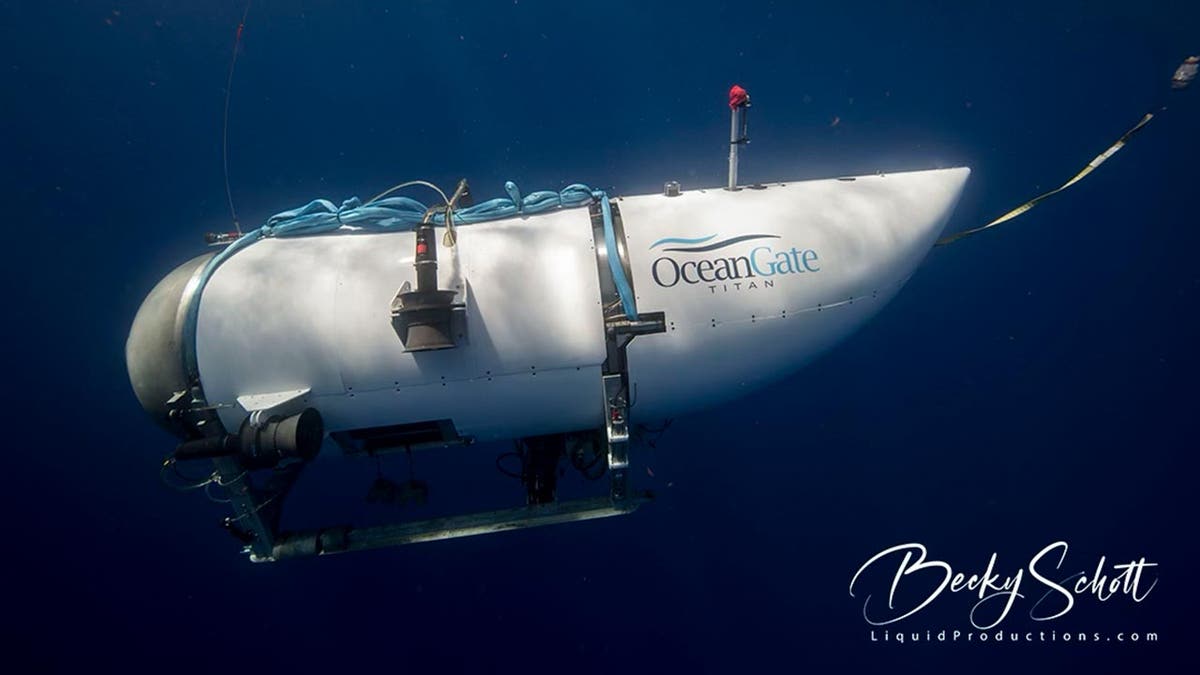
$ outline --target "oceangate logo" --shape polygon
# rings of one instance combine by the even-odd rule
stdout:
[[[998,627],[1020,600],[1027,604],[1029,617],[1034,621],[1050,621],[1066,615],[1076,606],[1077,596],[1090,595],[1103,603],[1122,595],[1137,603],[1143,602],[1158,582],[1152,570],[1158,566],[1144,557],[1109,566],[1105,556],[1100,556],[1094,567],[1082,569],[1067,564],[1068,542],[1058,541],[1045,547],[1031,558],[1027,565],[1003,576],[997,572],[997,553],[992,553],[982,573],[968,574],[957,572],[948,562],[929,558],[926,547],[918,543],[907,543],[885,549],[868,559],[851,578],[849,592],[852,597],[863,597],[863,618],[872,626],[885,626],[911,617],[927,607],[946,591],[954,594],[965,590],[978,598],[969,611],[968,618],[976,630],[987,630]],[[891,580],[886,596],[874,585],[890,576]],[[899,591],[902,583],[912,587],[905,592]]]
[[[778,234],[743,234],[715,241],[717,234],[704,237],[696,238],[670,237],[658,240],[650,246],[651,250],[661,248],[663,254],[652,262],[652,277],[660,287],[670,288],[682,283],[689,285],[705,284],[712,293],[772,288],[780,276],[820,272],[819,254],[814,250],[794,247],[784,248],[771,241],[782,239]],[[744,253],[729,255],[726,249],[751,244]]]

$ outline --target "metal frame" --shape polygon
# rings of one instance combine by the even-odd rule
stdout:
[[[519,507],[501,510],[363,528],[337,527],[320,530],[281,534],[267,559],[251,556],[254,561],[276,561],[293,558],[349,552],[480,535],[517,529],[596,519],[625,514],[634,511],[646,499],[630,499],[617,506],[606,496],[549,504]]]
[[[293,464],[273,471],[274,479],[267,482],[274,488],[269,492],[255,488],[250,473],[236,457],[214,458],[214,481],[226,490],[234,515],[225,519],[223,525],[245,544],[245,549],[254,560],[269,557],[275,544],[275,536],[281,511],[282,501],[302,470],[304,464]],[[215,406],[209,405],[198,382],[188,390],[177,392],[167,403],[168,419],[176,424],[184,437],[204,438],[224,435],[226,431],[217,415]]]

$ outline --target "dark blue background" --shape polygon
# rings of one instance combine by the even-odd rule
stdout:
[[[1140,2],[672,3],[438,3],[256,2],[249,16],[234,89],[230,137],[233,195],[247,224],[319,196],[338,200],[419,176],[447,185],[466,175],[481,198],[499,195],[505,178],[533,190],[581,181],[622,194],[656,191],[669,178],[691,187],[721,184],[725,167],[728,86],[736,80],[753,93],[752,143],[742,163],[746,182],[967,164],[975,170],[950,229],[971,227],[1064,180],[1156,103],[1172,108],[1094,177],[1014,223],[932,254],[898,298],[852,339],[787,381],[716,411],[680,419],[648,458],[660,500],[629,518],[278,565],[250,565],[217,525],[224,508],[163,489],[154,474],[173,441],[143,417],[124,374],[123,341],[141,298],[168,269],[201,250],[201,233],[229,226],[221,175],[221,104],[240,2],[30,2],[4,2],[0,14],[4,102],[0,132],[6,198],[5,489],[3,647],[14,672],[91,668],[202,671],[377,665],[392,670],[582,672],[956,670],[1163,672],[1196,664],[1196,475],[1198,298],[1196,176],[1198,91],[1166,97],[1166,80],[1183,56],[1200,51],[1200,4]],[[994,550],[1008,572],[1055,539],[1069,540],[1075,568],[1145,556],[1158,563],[1159,584],[1143,604],[1085,599],[1065,619],[1036,627],[1018,610],[1006,628],[1159,632],[1158,644],[902,645],[871,643],[848,578],[874,552],[916,540],[963,571],[979,571]],[[908,630],[964,627],[971,599],[960,593],[901,625]],[[443,458],[434,496],[455,497],[455,467],[491,472],[486,448]],[[356,497],[363,483],[330,487]]]

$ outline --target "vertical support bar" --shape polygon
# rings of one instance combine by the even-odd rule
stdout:
[[[269,560],[275,543],[273,529],[260,515],[262,507],[253,491],[248,473],[236,459],[223,457],[214,459],[214,464],[233,508],[235,516],[231,522],[254,537],[248,545],[254,561]]]
[[[627,387],[623,373],[603,375],[606,425],[605,429],[608,452],[608,467],[610,474],[610,496],[614,504],[624,501],[628,496],[628,444],[629,440]]]
[[[736,190],[738,170],[738,156],[740,144],[739,131],[739,115],[741,110],[741,106],[731,106],[731,119],[730,142],[728,180],[727,189],[731,191]]]

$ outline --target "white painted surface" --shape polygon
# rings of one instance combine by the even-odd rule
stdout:
[[[634,340],[629,349],[630,371],[637,388],[637,415],[644,419],[667,417],[729,400],[791,374],[858,327],[896,293],[932,247],[959,198],[970,170],[952,169],[771,185],[764,189],[691,191],[675,198],[648,196],[629,198],[620,202],[629,249],[639,311],[667,310],[668,333]],[[756,259],[763,263],[784,250],[812,251],[810,271],[730,282],[679,284],[665,289],[651,276],[655,261],[665,256],[680,262],[751,255],[759,248]],[[665,237],[700,238],[716,235],[711,243],[754,233],[779,237],[747,241],[708,253],[667,252],[676,245],[651,246]],[[669,284],[671,275],[659,274]]]
[[[202,297],[197,332],[197,356],[206,395],[212,403],[232,402],[243,395],[310,387],[312,405],[320,410],[329,431],[451,418],[461,434],[502,439],[511,427],[545,434],[561,427],[586,428],[600,424],[602,413],[599,367],[605,356],[603,326],[590,218],[586,209],[571,210],[463,227],[456,248],[439,247],[440,287],[456,289],[467,306],[468,345],[449,350],[407,354],[391,324],[390,302],[405,280],[415,285],[413,233],[342,235],[263,240],[238,253],[216,271]],[[237,428],[242,412],[227,408],[221,415],[227,428]]]
[[[486,440],[596,427],[602,424],[600,369],[605,353],[596,262],[588,209],[578,208],[542,215],[463,226],[454,249],[439,248],[441,287],[456,289],[467,306],[468,344],[451,350],[406,354],[390,323],[389,304],[404,281],[414,283],[412,232],[262,240],[235,255],[216,271],[202,297],[197,332],[197,354],[201,377],[210,403],[235,404],[221,412],[226,428],[237,428],[244,413],[236,404],[237,397],[306,388],[330,431],[451,418],[460,432]],[[952,169],[769,186],[766,190],[684,192],[680,197],[640,196],[620,200],[639,311],[665,311],[669,327],[667,334],[637,337],[629,348],[631,375],[637,387],[636,418],[650,420],[716,404],[791,373],[859,326],[898,290],[932,246],[960,195],[969,170]],[[743,280],[741,289],[702,283],[663,287],[653,280],[653,263],[666,255],[682,265],[708,258],[751,256],[765,264],[764,245],[772,256],[796,248],[791,264],[805,271]],[[747,235],[766,235],[707,253],[665,251],[671,244],[652,245],[664,237],[705,238],[711,243]]]

